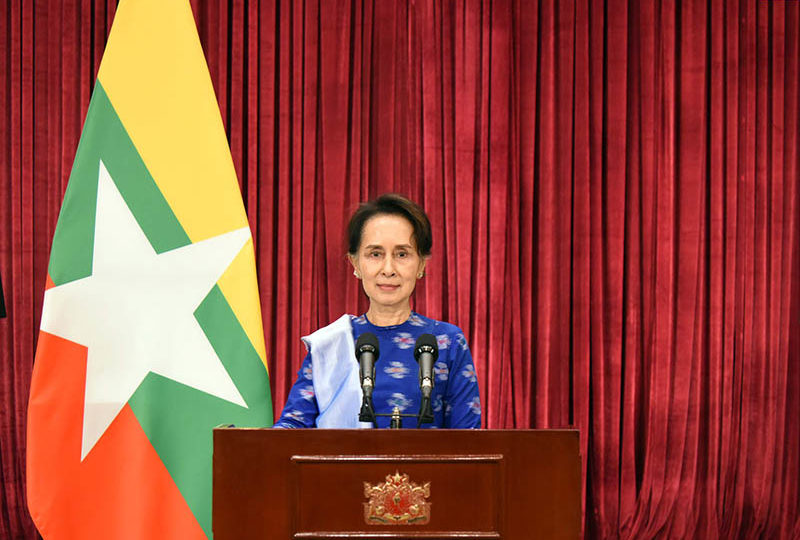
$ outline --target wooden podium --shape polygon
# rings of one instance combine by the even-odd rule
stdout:
[[[539,538],[579,538],[581,523],[579,436],[576,430],[406,430],[250,429],[219,428],[214,431],[213,484],[213,530],[215,540],[238,539],[424,538],[429,539],[472,538],[534,539]]]

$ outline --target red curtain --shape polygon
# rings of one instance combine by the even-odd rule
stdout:
[[[345,261],[344,226],[356,203],[386,191],[403,192],[425,205],[434,226],[434,254],[416,294],[415,309],[465,329],[477,364],[486,428],[580,428],[584,467],[586,536],[607,538],[800,538],[800,120],[800,6],[797,2],[584,0],[568,1],[258,1],[192,2],[254,233],[273,398],[279,413],[303,355],[299,337],[347,312],[362,312],[367,304]],[[0,265],[10,319],[0,320],[0,404],[2,477],[0,537],[35,537],[24,499],[25,411],[51,236],[115,4],[112,0],[44,0],[0,4],[0,172]]]

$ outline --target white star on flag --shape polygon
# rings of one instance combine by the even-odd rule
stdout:
[[[154,250],[101,161],[99,168],[92,271],[90,276],[51,288],[45,292],[41,330],[88,347],[84,408],[81,460],[88,454],[148,374],[152,372],[243,407],[247,405],[194,316],[195,311],[251,236],[246,227],[160,254]]]

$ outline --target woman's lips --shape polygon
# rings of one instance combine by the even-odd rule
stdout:
[[[381,290],[388,291],[393,291],[400,287],[398,286],[400,285],[391,285],[379,284],[378,286]]]

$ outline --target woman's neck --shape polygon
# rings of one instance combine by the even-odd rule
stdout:
[[[411,311],[410,306],[407,305],[399,309],[370,305],[366,315],[368,320],[375,326],[393,326],[401,324],[410,318]]]

